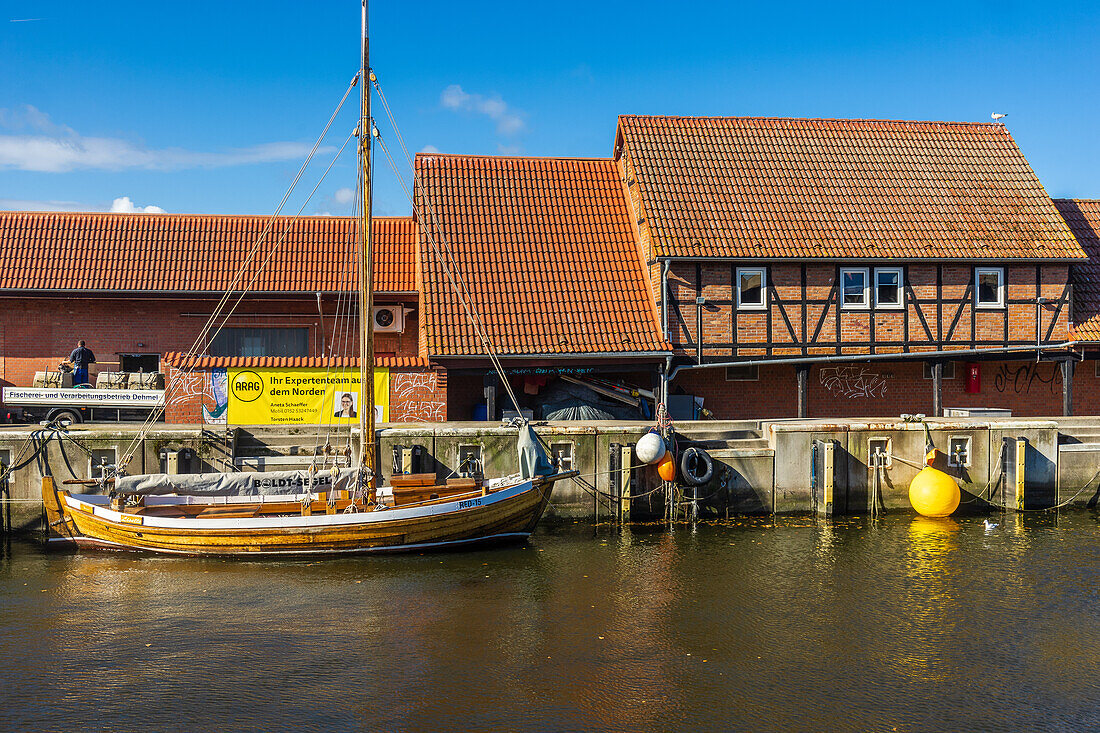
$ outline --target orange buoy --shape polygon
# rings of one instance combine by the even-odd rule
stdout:
[[[920,514],[927,517],[947,517],[958,508],[961,498],[960,490],[955,480],[945,473],[929,466],[922,469],[912,481],[909,488],[909,498],[914,509]]]
[[[659,476],[665,481],[674,481],[676,477],[676,462],[670,451],[665,453],[664,457],[658,462],[657,467]]]

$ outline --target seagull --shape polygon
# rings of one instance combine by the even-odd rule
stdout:
[[[1001,119],[1007,116],[1007,113],[997,113],[995,112],[991,114],[991,118],[996,121]]]
[[[986,519],[983,522],[984,527],[987,532],[999,526],[997,523],[993,523]]]

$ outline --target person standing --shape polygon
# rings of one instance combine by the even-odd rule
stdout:
[[[84,340],[79,340],[77,348],[73,350],[69,357],[68,361],[73,364],[74,369],[73,380],[73,386],[88,383],[88,366],[96,361],[95,357],[92,351],[86,347]]]

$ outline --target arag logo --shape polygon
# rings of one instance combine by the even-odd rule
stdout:
[[[237,374],[233,379],[231,385],[231,392],[236,399],[242,402],[251,402],[256,400],[264,391],[264,384],[262,379],[255,371],[244,371]]]

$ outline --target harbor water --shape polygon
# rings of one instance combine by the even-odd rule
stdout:
[[[543,524],[527,545],[467,552],[315,561],[249,562],[106,554],[46,554],[35,544],[7,540],[0,556],[0,731],[348,730],[595,731],[729,730],[778,731],[1079,731],[1100,729],[1100,517],[1085,510],[934,520],[894,513],[878,519],[785,517],[678,526],[596,527],[583,523]]]

